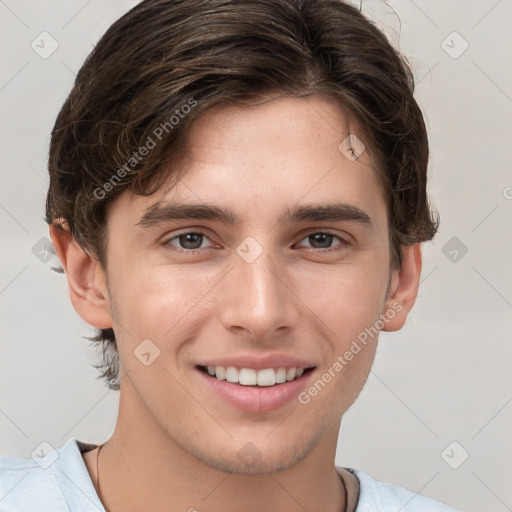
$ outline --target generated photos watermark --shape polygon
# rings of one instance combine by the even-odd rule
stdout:
[[[191,98],[178,109],[175,110],[173,115],[166,121],[157,126],[147,138],[144,144],[140,146],[124,164],[100,187],[95,187],[93,194],[94,198],[101,200],[105,198],[108,192],[112,191],[126,176],[132,173],[137,166],[157,145],[168,134],[186,117],[197,104],[195,98]]]
[[[380,319],[375,322],[372,326],[359,333],[356,340],[352,341],[350,348],[346,350],[343,354],[338,356],[334,362],[321,376],[317,381],[305,391],[299,393],[298,400],[301,404],[305,405],[309,403],[313,397],[317,396],[325,387],[330,382],[343,370],[356,355],[360,353],[362,349],[361,345],[366,346],[369,340],[377,336],[381,329],[400,312],[403,308],[402,304],[396,302],[385,313],[380,315]]]

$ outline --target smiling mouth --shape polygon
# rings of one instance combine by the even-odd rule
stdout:
[[[242,386],[263,387],[271,387],[293,381],[312,371],[316,367],[287,367],[269,368],[258,370],[247,368],[239,368],[231,366],[227,367],[217,366],[198,366],[197,368],[211,377],[220,380],[224,380],[233,384],[238,384]]]

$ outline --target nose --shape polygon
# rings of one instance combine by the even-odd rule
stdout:
[[[252,340],[257,340],[260,344],[265,342],[274,343],[277,337],[295,328],[300,317],[300,300],[294,291],[293,277],[285,267],[285,263],[277,258],[272,258],[269,251],[263,250],[259,256],[253,261],[241,252],[234,255],[232,268],[226,276],[222,287],[219,317],[221,322],[226,329]],[[256,250],[251,246],[252,251]]]

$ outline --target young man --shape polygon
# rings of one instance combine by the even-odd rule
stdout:
[[[97,328],[104,357],[103,376],[111,388],[120,390],[119,417],[112,437],[99,447],[73,439],[41,460],[2,457],[0,464],[1,510],[12,511],[259,511],[454,511],[450,507],[393,485],[377,482],[361,470],[334,467],[340,420],[362,390],[373,361],[379,332],[400,330],[415,301],[421,272],[421,243],[433,238],[439,224],[429,208],[426,192],[428,145],[423,118],[414,97],[410,70],[380,32],[354,8],[337,0],[145,0],[111,26],[83,66],[54,126],[50,148],[47,214],[51,236],[67,278],[73,305],[84,321]]]

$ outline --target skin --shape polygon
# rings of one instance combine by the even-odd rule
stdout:
[[[293,399],[277,410],[260,414],[241,411],[209,391],[195,366],[201,359],[242,354],[288,353],[315,362],[308,386],[326,372],[362,331],[399,303],[402,309],[382,329],[390,332],[402,328],[415,301],[421,270],[421,244],[406,248],[402,268],[391,271],[386,206],[383,190],[367,152],[352,162],[337,148],[348,132],[342,112],[326,97],[312,96],[305,99],[278,97],[248,107],[218,106],[202,115],[191,128],[187,155],[173,164],[186,170],[176,188],[165,187],[150,197],[139,197],[126,190],[113,204],[108,217],[107,271],[66,232],[51,228],[52,240],[68,277],[71,301],[83,320],[99,329],[114,326],[122,365],[119,415],[113,435],[103,447],[100,456],[101,495],[110,512],[135,510],[176,511],[296,511],[299,507],[312,512],[343,511],[347,498],[335,469],[335,453],[342,416],[358,396],[372,366],[378,337],[373,338],[307,405]],[[144,229],[135,225],[147,208],[161,200],[204,202],[232,208],[243,220],[233,227],[218,221],[198,219],[169,221]],[[282,211],[296,204],[320,204],[339,200],[364,209],[371,219],[371,227],[354,221],[302,221],[298,223],[277,223]],[[138,345],[148,337],[160,349],[160,356],[147,367],[133,354]],[[254,238],[264,252],[250,264],[235,251],[248,235]],[[257,448],[260,459],[247,467],[236,455],[249,441]],[[95,452],[83,456],[95,481]],[[357,497],[357,482],[345,475],[350,497]],[[205,234],[190,241],[170,237],[187,232]],[[310,235],[327,231],[337,236],[325,240]],[[179,254],[175,249],[200,251],[195,254]]]

